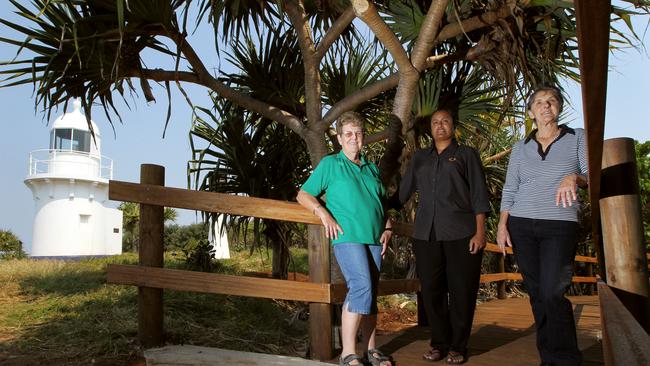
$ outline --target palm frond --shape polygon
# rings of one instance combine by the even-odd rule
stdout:
[[[372,46],[367,46],[363,48],[358,47],[350,49],[345,47],[338,47],[332,50],[328,55],[322,69],[322,78],[323,104],[331,107],[345,98],[365,88],[388,75],[391,70],[391,64],[386,61],[386,55],[382,53],[377,54]],[[389,110],[390,101],[394,98],[394,90],[390,90],[370,98],[357,106],[354,110],[361,114],[368,123],[369,130],[382,128],[385,124],[385,115]]]
[[[233,43],[231,52],[227,54],[227,60],[238,68],[238,73],[226,73],[221,80],[232,85],[255,98],[287,111],[298,117],[304,117],[306,113],[304,103],[304,71],[301,52],[294,34],[290,32],[275,31],[277,32],[269,32],[265,35],[254,35],[240,39]]]

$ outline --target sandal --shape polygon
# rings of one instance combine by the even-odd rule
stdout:
[[[427,361],[431,362],[435,362],[441,360],[443,357],[443,351],[437,348],[433,347],[423,354],[422,358]]]
[[[364,365],[363,360],[361,357],[355,354],[348,354],[347,356],[343,357],[340,358],[339,366],[362,366]],[[359,362],[356,364],[352,364],[353,360],[354,362],[355,360]]]
[[[378,349],[374,348],[368,350],[365,355],[368,361],[374,366],[393,366],[393,362],[390,357],[387,356],[382,352]]]
[[[462,364],[466,362],[466,359],[464,355],[458,352],[454,351],[449,351],[449,352],[446,359],[446,363],[449,364]]]

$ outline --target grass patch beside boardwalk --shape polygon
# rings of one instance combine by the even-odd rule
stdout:
[[[140,357],[141,351],[137,342],[137,287],[106,284],[106,267],[107,263],[137,264],[137,254],[126,254],[108,258],[73,261],[49,260],[16,260],[0,261],[0,365],[78,365],[83,364],[126,365]],[[307,304],[301,303],[165,290],[165,328],[167,341],[171,344],[191,344],[247,351],[304,356],[308,345]],[[231,274],[270,271],[270,253],[255,253],[251,256],[246,250],[233,252],[233,258],[219,261],[217,272]],[[306,273],[307,253],[305,249],[292,250],[295,266],[291,271]],[[165,266],[171,268],[185,268],[181,256],[166,255]]]

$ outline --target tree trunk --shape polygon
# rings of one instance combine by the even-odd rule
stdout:
[[[303,137],[305,141],[312,165],[312,169],[316,167],[322,158],[328,154],[328,150],[325,139],[325,135],[324,131],[313,131],[309,130]]]
[[[283,234],[284,234],[282,224],[274,220],[264,220],[265,227],[264,234],[269,241],[272,249],[272,277],[278,279],[288,279],[288,268],[290,256],[289,255],[289,248]]]
[[[285,245],[283,241],[279,240],[273,240],[272,243],[273,256],[272,263],[272,277],[278,279],[287,279],[288,277],[289,252],[289,248]]]

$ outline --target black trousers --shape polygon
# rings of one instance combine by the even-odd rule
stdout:
[[[467,354],[467,346],[471,330],[479,285],[482,253],[473,254],[469,253],[469,238],[451,241],[428,241],[414,240],[414,247],[417,273],[421,284],[421,292],[423,304],[431,327],[431,346],[445,351],[452,350],[463,354]]]
[[[577,344],[576,328],[574,320],[572,305],[568,299],[564,296],[572,281],[574,261],[577,244],[578,223],[569,221],[529,219],[510,216],[508,220],[508,229],[513,246],[515,256],[529,294],[537,332],[537,346],[542,362],[558,365],[581,365],[582,357]]]

